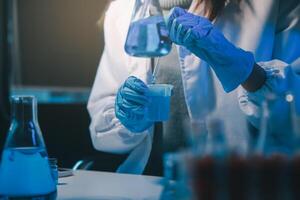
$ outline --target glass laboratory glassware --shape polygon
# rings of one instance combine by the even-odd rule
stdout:
[[[59,176],[58,169],[57,159],[55,158],[48,158],[50,167],[52,171],[52,175],[54,178],[56,182],[56,184],[58,184],[58,180]]]
[[[260,126],[260,134],[257,145],[256,149],[256,153],[261,154],[267,157],[275,155],[279,155],[287,157],[291,156],[293,153],[293,137],[294,137],[292,120],[290,113],[283,113],[291,111],[291,103],[288,99],[293,98],[291,94],[288,93],[280,95],[271,94],[267,95],[265,102],[263,102],[262,107],[263,108]]]
[[[37,106],[36,99],[31,96],[14,96],[11,101],[12,107],[12,120],[2,155],[2,159],[0,165],[0,195],[8,198],[19,199],[56,199],[56,181],[52,174],[48,159],[47,153],[40,128],[37,119]]]
[[[208,136],[204,152],[202,152],[202,155],[196,157],[193,166],[192,173],[192,177],[193,189],[196,199],[223,199],[226,195],[226,183],[227,179],[226,170],[226,166],[225,164],[228,157],[228,146],[226,141],[223,123],[220,119],[216,118],[209,118],[207,121],[207,126]]]
[[[293,155],[290,161],[289,167],[290,187],[291,199],[300,199],[300,193],[299,189],[300,181],[300,117],[299,108],[296,103],[297,102],[296,97],[292,92],[291,92],[286,95],[286,100],[287,100],[290,113],[290,117],[293,135]]]
[[[125,44],[125,49],[126,53],[132,56],[141,57],[158,57],[166,55],[170,52],[172,43],[169,37],[169,33],[165,22],[163,16],[158,0],[136,0],[133,12],[129,29],[127,34],[127,38]]]
[[[176,152],[171,152],[165,153],[163,157],[164,167],[164,186],[165,186],[160,199],[163,200],[188,200],[193,199],[192,196],[192,192],[190,187],[189,186],[189,165],[191,161],[191,155],[189,151],[185,150],[181,150]]]
[[[183,123],[186,135],[183,138],[185,145],[179,149],[175,151],[171,151],[165,152],[163,157],[164,169],[164,174],[165,186],[160,200],[167,200],[171,199],[186,200],[194,199],[194,194],[192,186],[193,174],[193,170],[195,161],[202,154],[204,150],[207,137],[207,132],[205,122],[202,120],[196,121],[186,118]]]
[[[173,86],[169,84],[148,84],[149,92],[147,95],[149,97],[149,101],[150,101],[147,107],[146,108],[146,119],[149,121],[165,121],[169,119],[170,105],[170,100],[172,93]]]
[[[255,155],[250,161],[255,164],[251,167],[254,169],[254,174],[257,179],[257,184],[256,182],[258,196],[262,199],[290,199],[291,191],[290,193],[289,177],[289,163],[294,153],[294,141],[293,124],[290,111],[291,111],[291,103],[290,98],[292,98],[291,94],[281,94],[283,95],[268,94],[262,106],[263,108],[260,126],[260,134],[257,145]]]

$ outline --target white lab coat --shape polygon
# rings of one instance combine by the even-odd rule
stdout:
[[[148,84],[151,74],[151,68],[149,59],[131,57],[126,54],[124,50],[125,41],[135,0],[117,0],[112,2],[106,13],[104,25],[105,47],[88,104],[88,108],[91,118],[90,131],[94,147],[100,151],[122,154],[129,153],[127,160],[119,167],[118,172],[139,174],[143,172],[151,151],[153,132],[152,128],[140,133],[132,133],[125,128],[116,117],[114,109],[116,93],[121,84],[130,76],[136,76]],[[297,0],[245,0],[238,6],[232,2],[227,5],[215,24],[224,34],[226,38],[238,46],[254,53],[256,61],[271,68],[292,66],[295,71],[300,72],[300,24],[299,20],[300,12],[300,6]],[[218,109],[222,110],[221,117],[226,120],[226,131],[230,133],[228,140],[233,143],[247,134],[240,134],[246,132],[246,115],[254,124],[258,114],[251,111],[259,112],[259,104],[253,103],[251,99],[262,96],[266,88],[254,93],[241,92],[239,98],[236,90],[228,94],[224,92],[218,80],[214,77],[218,99],[217,104]],[[201,60],[193,55],[189,55],[180,58],[182,62],[182,78],[186,104],[191,118],[197,117],[197,102],[193,101],[193,96],[201,87],[198,76],[201,66]],[[283,69],[277,77],[285,78]],[[275,83],[267,86],[277,87]],[[278,61],[267,62],[278,58]],[[273,79],[269,77],[269,83]]]

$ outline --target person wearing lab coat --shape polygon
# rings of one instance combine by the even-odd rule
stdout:
[[[213,27],[220,31],[230,43],[246,52],[250,52],[258,66],[264,68],[266,79],[263,86],[254,91],[250,92],[235,84],[228,86],[217,71],[213,68],[213,82],[215,86],[216,98],[216,109],[222,111],[218,114],[224,121],[227,138],[231,146],[238,146],[242,149],[247,147],[247,121],[257,128],[263,99],[267,92],[284,90],[287,80],[293,80],[293,88],[299,87],[300,61],[300,3],[296,0],[241,0],[240,2],[228,1],[222,10],[214,18]],[[135,0],[117,0],[112,2],[105,15],[104,28],[105,46],[89,101],[88,108],[91,118],[90,131],[94,147],[100,151],[121,154],[128,154],[127,158],[119,167],[117,171],[123,173],[132,173],[139,174],[143,173],[151,152],[154,131],[152,125],[139,132],[129,130],[116,116],[116,97],[120,88],[129,77],[133,76],[147,84],[151,82],[152,69],[151,60],[146,58],[137,58],[128,56],[123,50]],[[190,120],[196,120],[200,115],[201,102],[195,94],[201,93],[201,71],[209,65],[205,59],[181,45],[172,50],[169,61],[179,60],[180,81],[176,83],[182,88],[184,95],[175,98],[183,99],[184,105],[180,107],[186,109]],[[175,6],[184,7],[191,4],[191,0],[174,1],[170,0],[160,0],[162,8],[169,9]],[[161,81],[175,80],[170,85],[179,80],[171,76],[172,66],[160,74],[165,74]],[[167,126],[169,132],[172,125]],[[239,75],[233,71],[234,76]],[[203,5],[207,1],[201,1]],[[169,120],[172,121],[172,114]],[[227,74],[227,79],[231,78]]]

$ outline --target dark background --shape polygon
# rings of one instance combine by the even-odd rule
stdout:
[[[104,11],[109,1],[107,0],[25,0],[11,0],[15,1],[16,13],[15,28],[17,32],[16,38],[18,43],[14,46],[19,48],[15,52],[15,59],[19,59],[20,70],[17,81],[23,85],[46,86],[83,87],[91,87],[94,79],[103,48],[103,36],[101,28],[97,23]]]
[[[8,100],[8,91],[9,93],[8,86],[8,81],[9,83],[8,76],[9,73],[8,68],[8,62],[7,47],[7,43],[4,41],[7,41],[6,28],[5,24],[7,19],[6,16],[6,12],[5,8],[6,6],[3,0],[0,0],[0,149],[1,151],[3,145],[6,134],[5,134],[7,130],[9,121]]]
[[[97,161],[97,165],[90,169],[114,171],[127,156],[115,155],[96,151],[92,145],[89,130],[90,119],[87,111],[86,106],[103,48],[103,37],[101,17],[110,2],[107,0],[0,0],[0,75],[0,151],[5,141],[9,120],[8,95],[23,94],[35,95],[38,100],[38,117],[49,155],[58,159],[59,167],[73,167],[78,160]]]

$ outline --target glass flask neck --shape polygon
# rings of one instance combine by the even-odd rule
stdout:
[[[5,147],[8,148],[33,147],[44,148],[44,143],[37,119],[37,106],[36,99],[32,96],[13,96],[11,101],[12,113],[12,119]]]
[[[12,98],[12,120],[15,121],[24,123],[29,122],[36,122],[37,120],[37,104],[35,98],[30,96],[18,96]]]

